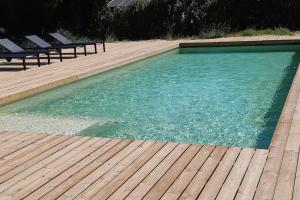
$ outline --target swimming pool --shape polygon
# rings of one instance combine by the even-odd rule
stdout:
[[[192,48],[180,48],[107,72],[55,89],[25,99],[0,108],[0,130],[8,130],[76,134],[95,136],[167,141],[246,147],[268,148],[300,59],[300,45],[273,45],[270,46],[214,47]]]

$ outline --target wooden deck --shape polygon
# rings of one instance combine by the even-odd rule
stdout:
[[[168,143],[149,141],[133,141],[129,140],[56,135],[25,133],[4,132],[0,133],[0,199],[150,199],[220,199],[290,200],[300,199],[300,96],[300,70],[298,69],[270,146],[268,150],[199,145]],[[50,65],[23,71],[5,70],[0,72],[0,105],[67,83],[149,56],[177,47],[180,41],[167,41],[155,40],[151,41],[115,43],[107,44],[107,52],[69,60],[62,63],[56,62]],[[214,44],[218,42],[238,41],[240,38],[211,40]],[[21,68],[17,63],[12,64],[2,63],[0,69],[4,67]],[[299,40],[299,38],[279,37],[281,40]],[[250,38],[256,42],[261,39]]]
[[[15,133],[5,132],[0,134],[0,194],[0,199],[108,199],[147,199],[151,200],[156,199],[248,199],[253,198],[268,156],[268,150],[232,148],[216,146],[182,144],[147,141],[69,136],[58,135]]]

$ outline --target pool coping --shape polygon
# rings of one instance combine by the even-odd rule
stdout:
[[[246,37],[241,40],[240,37],[238,38],[233,37],[229,39],[225,38],[221,38],[204,40],[186,41],[181,42],[179,43],[179,47],[183,48],[194,47],[211,47],[230,46],[237,46],[258,45],[279,45],[296,44],[300,44],[300,39],[262,39],[256,38]]]

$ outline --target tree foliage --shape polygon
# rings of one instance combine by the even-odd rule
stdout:
[[[109,35],[119,39],[137,39],[154,38],[168,36],[187,36],[200,35],[210,30],[219,31],[236,31],[248,28],[263,28],[286,27],[292,29],[298,29],[300,25],[300,0],[150,0],[140,0],[133,6],[122,8],[117,8],[111,9],[106,7],[107,0],[28,0],[24,1],[14,0],[2,0],[0,3],[1,10],[0,15],[0,34],[8,36],[14,35],[16,36],[31,33],[41,34],[59,29],[64,29],[70,31],[75,34],[92,37],[99,38],[103,35]]]

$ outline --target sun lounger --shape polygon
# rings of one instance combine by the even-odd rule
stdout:
[[[49,50],[39,49],[26,49],[26,50],[22,48],[10,40],[6,38],[4,39],[0,39],[0,45],[4,47],[7,50],[11,52],[9,53],[1,53],[0,56],[1,54],[0,58],[5,59],[9,62],[12,60],[10,59],[22,59],[23,61],[23,65],[25,71],[26,69],[26,59],[32,57],[32,56],[37,58],[39,68],[40,66],[40,54],[46,54],[47,56],[48,64],[50,64],[50,52]]]
[[[52,50],[56,50],[58,53],[59,51],[60,59],[62,62],[62,49],[74,49],[74,57],[77,57],[76,49],[77,45],[68,44],[52,45],[41,38],[35,35],[28,35],[30,36],[25,36],[25,37],[40,48],[43,49]]]
[[[1,52],[0,57],[0,59],[6,59],[9,63],[11,60],[12,59],[21,59],[22,61],[23,67],[25,71],[27,69],[26,64],[26,58],[30,56],[32,56],[32,54],[2,54]],[[38,55],[36,55],[37,57],[39,67],[40,65],[40,60]]]
[[[87,42],[89,41],[78,41],[74,42],[70,40],[61,34],[56,32],[57,33],[49,33],[51,36],[62,44],[69,45],[77,45],[79,47],[84,47],[84,54],[87,55],[86,46],[89,45],[93,45],[95,50],[95,53],[97,53],[97,42],[93,41]],[[105,46],[103,41],[103,50],[105,53]]]

